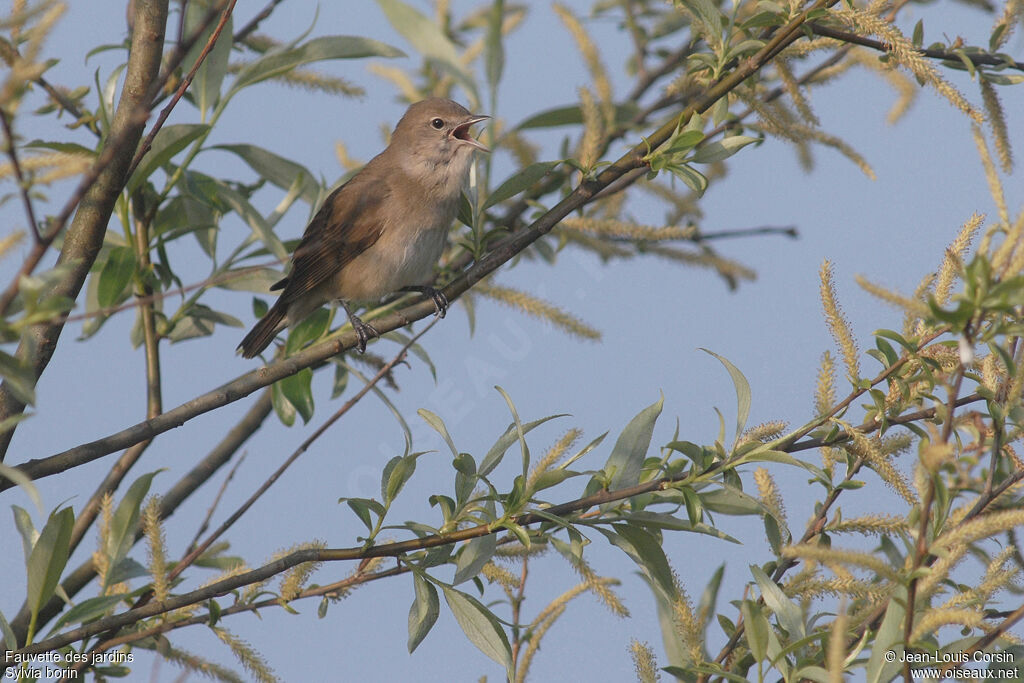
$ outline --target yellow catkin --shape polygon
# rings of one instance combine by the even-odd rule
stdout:
[[[991,195],[996,206],[1002,226],[1008,228],[1010,221],[1003,188],[980,127],[975,124],[972,128],[972,132],[977,149],[982,162]],[[998,257],[998,253],[993,258],[993,266]]]
[[[859,378],[859,365],[858,350],[848,323],[838,303],[835,292],[831,262],[826,259],[821,266],[820,273],[821,284],[820,293],[827,325],[842,353],[848,375],[853,382]]]
[[[32,181],[36,183],[47,183],[64,178],[80,174],[90,167],[94,155],[83,153],[79,154],[63,152],[48,152],[41,154],[31,155],[19,159],[19,164],[23,173],[32,176]],[[14,171],[12,162],[0,163],[0,180],[14,176]]]
[[[800,558],[863,568],[891,581],[896,581],[898,577],[892,568],[884,561],[873,555],[866,553],[841,549],[833,547],[829,548],[811,545],[802,544],[783,548],[781,553],[785,557]]]
[[[1020,211],[1014,223],[1010,228],[1008,238],[1014,239],[1016,243],[1014,253],[1007,266],[1004,272],[1007,276],[1011,277],[1024,271],[1024,211]]]
[[[544,620],[535,623],[525,649],[519,659],[518,666],[515,679],[516,683],[524,683],[533,658],[538,650],[542,639],[553,624],[565,612],[565,605],[561,604],[550,612]]]
[[[160,649],[160,657],[173,663],[188,671],[193,672],[211,680],[227,683],[244,683],[244,679],[232,670],[217,664],[191,652],[167,645]]]
[[[838,613],[830,627],[830,634],[827,647],[827,669],[830,683],[840,683],[844,681],[843,673],[845,666],[848,617],[845,602],[841,602]]]
[[[270,683],[278,680],[269,666],[259,653],[247,642],[222,627],[214,627],[213,630],[220,640],[226,644],[242,665],[259,683]]]
[[[851,425],[841,420],[833,419],[836,424],[840,425],[850,437],[852,442],[845,447],[856,455],[864,457],[866,464],[880,476],[884,482],[904,499],[908,504],[913,505],[917,503],[918,499],[908,484],[905,478],[891,463],[889,455],[881,450],[877,441],[870,439]]]
[[[995,534],[1005,532],[1017,526],[1024,524],[1024,509],[1012,509],[992,513],[973,519],[942,535],[934,542],[940,547],[950,547],[974,542],[991,536]]]
[[[673,578],[675,593],[671,606],[674,627],[682,643],[686,646],[691,659],[695,663],[703,662],[701,621],[693,610],[691,601],[679,576],[673,570]]]
[[[567,217],[560,222],[559,227],[565,229],[588,233],[597,236],[619,238],[642,241],[691,240],[699,234],[697,227],[692,225],[686,226],[653,226],[613,219],[600,219],[588,217]]]
[[[350,97],[362,97],[365,93],[365,89],[343,78],[333,76],[311,69],[300,69],[291,70],[276,76],[270,79],[288,86],[301,88],[313,92],[320,92],[331,95],[338,95]],[[253,62],[240,62],[231,64],[229,69],[230,73],[237,73]]]
[[[113,518],[113,495],[108,491],[102,497],[100,503],[97,548],[92,557],[95,571],[101,581],[101,585],[106,585],[107,577],[110,567],[109,549],[111,526]]]
[[[992,47],[993,52],[999,51],[1006,43],[1009,38],[1013,33],[1018,24],[1024,19],[1024,0],[1008,0],[1004,6],[1002,15],[994,22],[992,34],[1000,25],[1004,28],[998,39]]]
[[[630,648],[637,679],[641,683],[655,683],[660,680],[660,675],[658,671],[655,656],[651,647],[646,643],[633,639]]]
[[[477,293],[515,308],[529,315],[548,321],[562,330],[576,336],[586,339],[597,340],[601,338],[601,333],[573,316],[551,304],[519,290],[483,282],[474,287]]]
[[[614,97],[611,82],[596,45],[587,33],[578,18],[565,6],[560,3],[553,3],[552,8],[571,34],[581,53],[593,81],[598,103],[601,109],[605,126],[611,127],[614,123]]]
[[[167,599],[169,592],[169,585],[167,579],[167,567],[165,550],[166,544],[160,516],[160,501],[159,496],[151,496],[143,510],[142,525],[148,544],[148,567],[153,583],[154,599],[159,602]]]
[[[789,61],[784,59],[780,59],[775,62],[776,69],[783,87],[795,106],[797,111],[809,125],[816,126],[820,124],[798,82],[790,68]]]
[[[784,432],[788,425],[787,421],[775,420],[759,424],[744,431],[741,437],[741,441],[746,442],[760,442],[764,443],[777,438]]]
[[[578,152],[579,163],[585,169],[591,169],[599,160],[605,127],[597,104],[590,90],[582,86],[579,91],[583,124],[583,133]]]
[[[999,552],[989,563],[981,583],[976,586],[972,586],[952,596],[942,607],[951,608],[971,604],[984,604],[995,593],[1007,587],[1009,583],[1015,579],[1020,570],[1012,564],[1008,567],[1006,566],[1012,559],[1015,549],[1010,547]]]
[[[905,312],[919,317],[929,312],[927,305],[916,299],[902,295],[870,281],[859,274],[855,276],[855,280],[860,287],[873,296],[900,309]]]
[[[935,283],[934,298],[941,306],[949,302],[952,286],[964,255],[981,225],[984,219],[984,215],[975,213],[965,222],[956,238],[951,245],[947,247],[943,261],[939,268]]]
[[[508,570],[492,562],[488,562],[483,567],[481,571],[482,575],[491,583],[496,583],[500,585],[509,592],[519,587],[520,579]]]
[[[0,239],[0,259],[4,258],[11,251],[23,240],[25,233],[22,231],[16,231]]]
[[[978,610],[958,608],[943,609],[939,608],[926,611],[916,622],[909,641],[914,642],[927,635],[935,634],[941,627],[952,625],[959,625],[971,628],[979,628],[984,622],[984,615]]]
[[[370,72],[387,80],[392,82],[397,88],[404,99],[410,102],[414,102],[422,99],[422,95],[408,74],[400,68],[388,66],[377,63],[370,63],[367,68]]]
[[[782,496],[774,480],[766,468],[762,467],[758,467],[754,473],[754,479],[758,489],[760,501],[768,511],[772,515],[784,525],[786,524],[786,516]]]
[[[568,450],[578,439],[582,433],[580,429],[571,429],[558,440],[538,462],[528,476],[527,485],[527,490],[530,490],[539,476],[559,462]]]
[[[573,568],[581,577],[584,581],[583,586],[592,592],[612,613],[621,618],[629,617],[629,611],[609,586],[618,585],[618,580],[610,580],[597,575],[585,560],[580,558],[572,563]]]
[[[656,244],[646,247],[647,253],[688,265],[703,267],[713,269],[726,280],[730,288],[735,288],[738,281],[754,281],[756,277],[756,272],[741,263],[722,257],[707,249],[698,252],[690,251],[660,244]]]
[[[895,25],[862,9],[845,6],[830,10],[830,18],[834,18],[859,32],[874,35],[886,44],[887,52],[895,62],[909,70],[920,79],[929,84],[955,107],[980,124],[984,121],[984,115],[972,106],[960,92],[941,76],[937,68],[926,59],[912,42],[903,35]]]
[[[280,596],[287,601],[295,599],[300,593],[311,576],[322,563],[316,562],[305,562],[292,567],[282,574],[280,584]],[[322,541],[314,541],[296,545],[289,550],[289,554],[298,550],[317,549],[325,548],[326,544]]]
[[[983,101],[983,105],[987,114],[1001,168],[1006,173],[1011,173],[1013,166],[1012,150],[1003,108],[995,87],[982,76],[978,79]]]
[[[842,533],[846,532],[864,534],[893,534],[905,531],[908,527],[906,519],[895,515],[874,514],[845,520],[829,525],[826,530],[831,533]]]

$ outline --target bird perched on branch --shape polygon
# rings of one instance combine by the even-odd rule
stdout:
[[[490,117],[473,114],[449,99],[433,98],[412,104],[398,123],[387,147],[346,183],[329,195],[306,229],[293,255],[289,275],[270,288],[282,291],[276,303],[244,338],[238,348],[246,359],[261,353],[281,330],[298,323],[328,301],[340,301],[358,337],[360,352],[378,331],[352,313],[352,302],[375,302],[388,293],[414,290],[432,298],[438,315],[444,316],[448,303],[443,293],[430,286],[433,270],[445,246],[448,231],[458,211],[462,189],[466,183],[474,150],[490,151],[471,135],[471,126]]]

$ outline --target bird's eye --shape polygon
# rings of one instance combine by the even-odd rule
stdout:
[[[444,124],[443,119],[439,118],[433,118],[430,123],[433,128],[439,130],[443,128]]]

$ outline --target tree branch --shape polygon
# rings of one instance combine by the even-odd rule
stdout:
[[[76,204],[78,210],[65,237],[57,264],[68,267],[68,273],[48,294],[76,300],[100,248],[114,205],[124,185],[134,149],[140,139],[159,70],[167,15],[167,0],[141,0],[136,5],[138,18],[126,71],[125,82],[104,151],[94,166],[94,183],[89,181]],[[17,359],[31,367],[36,379],[45,371],[65,324],[61,321],[33,325],[25,334],[16,352]],[[16,294],[20,276],[32,271],[62,227],[59,217],[37,242],[10,287],[0,297],[0,316],[4,313]],[[24,412],[25,404],[16,398],[5,382],[0,388],[0,421]],[[0,435],[0,460],[5,453],[15,430],[14,427]],[[64,210],[70,215],[70,202]]]
[[[965,58],[976,66],[1004,66],[1020,71],[1024,71],[1024,63],[986,53],[973,53],[962,50],[951,50],[931,48],[919,48],[918,52],[925,57],[962,64]],[[823,25],[817,22],[812,22],[808,24],[812,32],[818,35],[884,52],[889,52],[890,48],[886,43]]]

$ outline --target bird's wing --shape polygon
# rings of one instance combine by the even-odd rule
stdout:
[[[292,256],[292,268],[288,277],[274,285],[272,289],[284,288],[280,300],[286,303],[294,301],[329,279],[378,240],[381,233],[380,221],[375,219],[380,206],[387,198],[386,192],[364,192],[362,187],[350,182],[339,188],[327,198],[306,229],[302,239]]]

